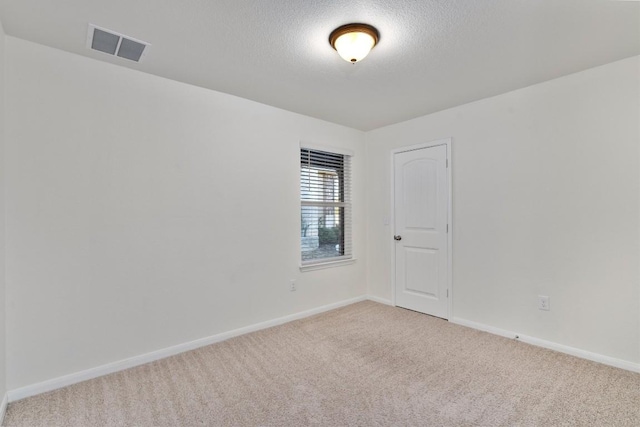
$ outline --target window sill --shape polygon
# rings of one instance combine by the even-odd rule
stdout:
[[[301,272],[311,271],[330,268],[338,267],[352,264],[356,262],[356,259],[352,258],[353,259],[349,259],[334,261],[324,262],[302,265],[299,267]]]

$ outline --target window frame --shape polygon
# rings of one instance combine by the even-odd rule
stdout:
[[[347,196],[347,200],[340,202],[334,202],[335,206],[344,207],[344,214],[345,220],[343,225],[346,229],[348,223],[351,227],[351,231],[348,236],[343,231],[346,246],[346,239],[349,239],[348,243],[351,250],[351,254],[302,261],[302,244],[301,235],[298,236],[298,259],[300,271],[309,271],[335,267],[352,264],[356,261],[354,253],[352,221],[353,217],[353,206],[350,188],[352,187],[351,183],[353,179],[353,162],[354,152],[347,149],[324,145],[312,144],[301,142],[298,151],[298,166],[297,170],[298,178],[298,208],[301,219],[304,207],[322,205],[322,202],[315,203],[309,202],[305,203],[302,199],[302,189],[301,182],[302,166],[300,162],[300,157],[303,150],[318,151],[339,155],[348,156],[350,164],[348,171],[349,191],[346,191]],[[302,220],[300,219],[298,230],[302,229]]]

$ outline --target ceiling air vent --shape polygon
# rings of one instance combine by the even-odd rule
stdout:
[[[113,56],[116,56],[137,62],[140,62],[150,44],[115,32],[111,30],[106,29],[89,24],[87,40],[87,47]]]

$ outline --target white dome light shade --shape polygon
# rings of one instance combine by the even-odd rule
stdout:
[[[329,39],[330,43],[342,58],[351,63],[358,62],[367,56],[370,51],[377,43],[379,38],[378,31],[372,26],[365,24],[350,24],[339,27],[332,32]]]
[[[335,48],[340,56],[347,61],[354,63],[361,60],[368,55],[375,43],[374,39],[370,34],[359,32],[350,33],[344,34],[338,37],[335,42]]]

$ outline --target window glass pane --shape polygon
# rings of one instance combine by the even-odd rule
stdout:
[[[344,235],[344,207],[330,207],[302,206],[301,217],[301,238],[302,260],[307,261],[316,259],[340,257],[344,255],[345,248]]]
[[[345,202],[345,193],[344,189],[345,181],[345,163],[343,155],[301,149],[301,200],[312,201],[322,201]]]

